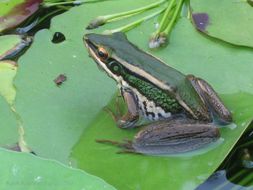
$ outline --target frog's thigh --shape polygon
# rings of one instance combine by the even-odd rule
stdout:
[[[136,135],[132,145],[135,152],[146,154],[171,154],[182,153],[194,150],[201,148],[210,143],[216,141],[220,137],[219,130],[212,124],[199,123],[198,121],[185,119],[180,119],[178,120],[162,121],[150,124]]]
[[[138,103],[132,91],[130,90],[122,90],[122,92],[121,92],[124,99],[127,105],[128,111],[130,114],[135,115],[139,115]]]
[[[123,97],[125,102],[126,102],[128,110],[126,114],[121,117],[117,122],[118,126],[121,128],[130,128],[135,127],[135,123],[137,122],[139,118],[139,114],[138,105],[137,101],[132,91],[125,89],[121,89],[121,93]]]
[[[226,122],[230,122],[232,121],[232,117],[230,112],[225,106],[217,94],[211,86],[210,84],[209,84],[204,80],[200,78],[196,78],[196,77],[192,75],[188,75],[187,78],[191,83],[195,89],[201,97],[204,102],[209,106],[211,110],[215,112],[221,121]]]

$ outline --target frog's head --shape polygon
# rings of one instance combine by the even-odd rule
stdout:
[[[116,33],[109,35],[105,35],[90,33],[92,34],[86,34],[84,37],[84,42],[88,50],[90,56],[95,60],[99,67],[103,69],[109,76],[113,78],[117,81],[120,82],[122,74],[122,72],[125,72],[125,69],[121,62],[127,62],[131,61],[129,56],[126,56],[126,55],[131,47],[129,47],[129,44],[125,35],[126,34],[120,33]]]

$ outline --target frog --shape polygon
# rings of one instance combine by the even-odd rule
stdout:
[[[109,34],[103,34],[89,33],[84,35],[83,40],[89,55],[96,63],[99,68],[106,72],[109,77],[115,80],[127,107],[126,113],[115,117],[116,125],[122,129],[130,129],[139,127],[138,122],[143,119],[150,121],[142,126],[140,131],[136,134],[132,140],[125,140],[121,142],[104,139],[97,140],[97,142],[114,144],[122,148],[120,152],[130,153],[160,155],[175,154],[189,152],[203,148],[220,139],[220,131],[218,125],[226,125],[232,122],[232,114],[224,104],[221,99],[211,85],[203,79],[190,74],[184,74],[165,63],[160,59],[142,50],[128,40],[126,35],[120,32]]]

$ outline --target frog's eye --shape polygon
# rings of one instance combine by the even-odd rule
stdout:
[[[98,48],[98,53],[97,53],[101,60],[102,59],[104,60],[108,58],[108,53],[105,48],[101,47]]]

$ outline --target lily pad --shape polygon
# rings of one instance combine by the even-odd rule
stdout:
[[[206,34],[211,36],[228,42],[233,44],[245,46],[253,47],[253,35],[252,37],[253,29],[253,24],[252,26],[253,18],[253,7],[246,1],[237,1],[225,0],[221,1],[217,0],[208,1],[202,0],[192,0],[190,1],[192,12],[192,16],[193,22],[196,28]]]
[[[6,30],[14,27],[18,25],[38,10],[39,6],[42,1],[43,0],[8,0],[6,1],[1,1],[0,4],[0,33]]]
[[[67,40],[59,44],[55,44],[51,42],[54,32],[52,31],[42,31],[37,34],[35,38],[35,42],[25,55],[19,59],[19,68],[15,82],[17,93],[15,106],[23,121],[23,125],[25,130],[25,139],[29,146],[36,154],[44,157],[51,158],[67,163],[69,155],[73,146],[79,139],[83,131],[94,118],[99,111],[108,102],[112,95],[113,89],[112,81],[108,80],[104,83],[104,75],[99,72],[94,72],[97,67],[93,64],[87,64],[88,58],[87,54],[83,47],[81,36],[72,37],[65,32],[66,38],[71,40]],[[53,81],[62,73],[68,79],[59,86]]]
[[[201,183],[218,167],[247,127],[253,115],[253,76],[248,71],[253,69],[252,59],[253,55],[249,49],[234,46],[207,38],[196,31],[187,18],[180,19],[171,35],[169,46],[151,53],[161,58],[168,64],[186,74],[193,74],[207,80],[221,96],[225,103],[232,112],[235,124],[221,129],[223,142],[215,147],[199,154],[182,155],[165,157],[159,157],[135,155],[122,155],[116,154],[117,148],[95,143],[97,138],[120,140],[126,138],[132,138],[136,130],[119,130],[108,113],[102,112],[103,106],[107,104],[115,92],[116,86],[110,78],[96,68],[96,64],[89,58],[82,42],[84,30],[90,20],[100,15],[105,15],[143,6],[154,1],[148,0],[135,1],[127,0],[119,2],[110,1],[76,7],[52,20],[51,30],[44,30],[38,33],[31,48],[20,60],[20,67],[15,82],[17,93],[15,106],[23,121],[27,143],[38,155],[59,160],[66,163],[74,145],[76,143],[70,162],[74,165],[106,180],[119,189],[160,189],[193,189]],[[128,33],[129,40],[148,52],[147,43],[149,36],[155,29],[156,17]],[[51,41],[55,31],[64,34],[66,40],[55,45]],[[100,30],[111,29],[130,21],[132,17],[128,19],[105,25]],[[64,74],[68,79],[58,88],[53,81],[59,74]]]
[[[0,149],[0,163],[5,163],[0,166],[1,171],[0,176],[1,180],[0,183],[0,187],[2,190],[6,190],[10,189],[15,190],[21,190],[26,189],[47,190],[52,189],[52,185],[55,190],[74,190],[78,189],[93,190],[115,190],[115,188],[108,184],[104,181],[96,177],[79,170],[67,167],[55,161],[43,159],[27,153],[22,153],[12,152]]]
[[[16,144],[18,141],[18,130],[17,126],[16,119],[13,114],[8,104],[4,98],[0,95],[0,131],[1,129],[0,138],[0,146],[3,147],[7,148],[11,148],[16,145]],[[0,75],[1,77],[1,73]]]
[[[8,60],[6,61],[0,61],[0,95],[3,96],[10,105],[12,104],[15,98],[16,93],[15,89],[13,85],[13,80],[15,76],[17,71],[17,67],[16,62]]]

